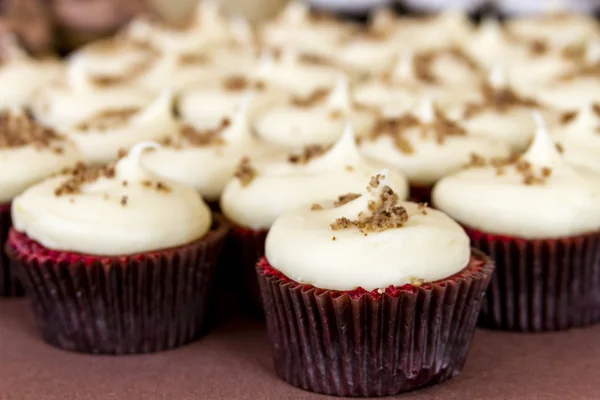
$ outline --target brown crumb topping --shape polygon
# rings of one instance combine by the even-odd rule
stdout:
[[[182,124],[179,131],[181,139],[189,146],[196,147],[221,146],[225,144],[225,142],[221,133],[231,125],[230,119],[224,118],[218,127],[211,129],[199,130],[188,124]],[[173,145],[172,139],[167,139],[165,145]],[[182,144],[177,144],[176,147],[178,147]]]
[[[349,193],[344,195],[339,196],[337,201],[334,202],[334,207],[340,207],[356,199],[362,195],[354,193],[353,193]]]
[[[517,173],[522,176],[522,183],[526,185],[543,185],[552,175],[552,169],[548,167],[543,167],[537,170],[526,160],[523,160],[519,154],[515,153],[507,158],[494,158],[487,160],[476,154],[471,154],[470,162],[465,168],[480,168],[490,166],[494,168],[497,176],[504,175],[507,168],[514,168]]]
[[[69,178],[63,182],[60,186],[55,189],[55,196],[79,194],[83,185],[95,182],[96,181],[101,178],[113,178],[115,175],[115,168],[113,163],[106,166],[91,168],[93,167],[88,167],[83,163],[80,162],[73,168],[65,170],[64,172]]]
[[[320,204],[314,203],[316,204],[312,204],[311,209],[313,211],[323,210],[323,206],[320,205]]]
[[[303,98],[301,97],[295,97],[291,99],[291,104],[297,107],[301,107],[306,108],[311,107],[323,101],[328,95],[330,91],[326,89],[318,89],[308,96]]]
[[[463,51],[457,48],[450,48],[452,49],[436,50],[419,53],[413,58],[413,68],[416,76],[422,81],[433,84],[440,83],[434,72],[434,64],[438,57],[449,56],[464,64],[475,73],[479,73],[481,72],[477,63]]]
[[[312,160],[325,154],[332,146],[328,146],[322,145],[315,144],[306,146],[300,154],[293,154],[288,157],[288,161],[293,164],[306,165]]]
[[[265,84],[261,81],[252,81],[241,75],[233,75],[224,79],[222,83],[224,89],[228,91],[235,92],[239,92],[248,90],[252,88],[256,89],[261,91],[265,89]]]
[[[524,97],[515,92],[513,89],[508,87],[499,89],[494,88],[488,83],[484,83],[481,90],[484,98],[482,102],[478,103],[471,103],[467,105],[465,112],[465,118],[470,118],[487,109],[493,109],[499,112],[506,112],[514,107],[540,107],[539,103],[532,99]]]
[[[25,113],[19,114],[15,114],[8,111],[4,112],[0,112],[0,148],[13,148],[31,145],[38,150],[45,149],[51,150],[59,154],[63,153],[64,149],[60,146],[64,139],[58,135],[55,131],[39,124],[32,116]]]
[[[440,110],[436,108],[434,114],[434,118],[432,122],[428,123],[421,122],[416,116],[409,114],[404,115],[398,118],[381,120],[377,123],[370,138],[374,139],[382,135],[387,135],[391,136],[397,149],[404,154],[413,154],[415,150],[410,141],[406,138],[405,133],[409,130],[415,128],[419,128],[421,132],[421,138],[424,140],[431,138],[441,145],[444,144],[446,139],[451,136],[462,136],[466,135],[466,130],[456,122],[451,120]]]
[[[568,81],[573,80],[578,78],[591,77],[600,77],[600,62],[593,64],[585,64],[581,65],[569,72],[558,78],[559,81]]]
[[[138,62],[129,67],[118,75],[94,75],[89,78],[93,85],[103,87],[117,85],[127,83],[137,78],[149,69],[155,63],[159,56],[159,51],[149,44],[140,42],[128,41],[121,39],[110,39],[108,40],[98,41],[98,43],[94,43],[92,49],[99,52],[109,55],[120,51],[135,50],[145,51],[148,55],[145,59]]]
[[[102,131],[117,128],[121,126],[133,116],[139,112],[141,108],[133,107],[127,107],[129,108],[115,109],[111,109],[102,111],[93,116],[89,119],[77,125],[75,129],[85,132],[93,130]]]
[[[427,213],[428,203],[419,203],[418,205],[418,209],[421,214],[425,215],[429,214]]]
[[[253,180],[257,175],[256,169],[252,167],[249,157],[244,157],[241,161],[236,170],[234,176],[239,179],[243,187],[248,186]]]
[[[405,225],[409,218],[407,211],[404,207],[400,206],[398,197],[388,185],[382,188],[380,196],[376,201],[370,201],[368,207],[368,212],[361,212],[354,221],[344,217],[338,218],[329,226],[335,231],[346,229],[355,228],[359,229],[365,236],[369,233],[374,232],[381,232],[390,229],[400,228]],[[381,175],[374,176],[369,185],[369,190],[374,190],[378,189],[383,178]]]
[[[186,66],[192,66],[205,65],[210,63],[210,58],[208,54],[198,53],[186,53],[179,55],[178,60],[177,59],[179,65]]]

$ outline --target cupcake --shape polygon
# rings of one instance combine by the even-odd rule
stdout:
[[[137,80],[155,66],[160,55],[160,51],[151,45],[132,40],[123,35],[117,35],[111,38],[95,41],[74,52],[67,61],[68,64],[79,63],[87,79],[101,86],[117,85],[121,84],[126,85]]]
[[[339,79],[340,69],[330,64],[315,60],[291,48],[288,48],[280,52],[275,56],[269,52],[264,53],[256,77],[266,84],[276,86],[281,88],[293,95],[303,99],[308,98],[314,93],[318,91],[327,91],[333,89]]]
[[[249,128],[247,115],[252,102],[259,101],[252,93],[246,92],[237,112],[232,119],[225,115],[217,127],[196,126],[193,122],[182,122],[174,139],[160,149],[144,154],[141,162],[144,167],[157,175],[168,178],[193,188],[199,192],[202,196],[213,208],[217,207],[222,192],[227,182],[233,178],[236,168],[244,157],[260,157],[275,151],[273,147],[262,143],[253,136]]]
[[[87,76],[84,64],[81,59],[74,59],[68,66],[65,76],[42,89],[32,102],[31,109],[36,118],[45,124],[59,130],[65,129],[81,123],[107,110],[144,107],[151,103],[156,95],[152,92],[145,90],[134,84],[120,85],[104,84],[100,82],[95,82]]]
[[[467,14],[461,9],[455,8],[443,12],[439,14],[423,17],[406,17],[400,19],[397,26],[396,43],[401,43],[406,50],[414,52],[429,51],[451,47],[455,47],[459,45],[469,38],[473,34],[474,26]]]
[[[295,0],[290,2],[277,17],[263,25],[260,29],[260,41],[269,49],[293,49],[301,53],[329,57],[335,50],[348,36],[354,30],[350,26],[342,23],[331,16],[320,14],[312,14],[308,6],[303,2]]]
[[[354,92],[354,97],[357,104],[375,109],[385,116],[392,117],[408,112],[415,107],[421,97],[435,98],[438,105],[445,109],[450,109],[457,104],[479,101],[483,98],[476,90],[481,81],[480,72],[472,60],[465,56],[461,51],[446,50],[434,53],[422,53],[415,55],[404,52],[398,54],[394,67],[384,73],[356,85]]]
[[[212,217],[209,209],[195,190],[151,174],[140,166],[139,157],[144,150],[157,145],[146,142],[138,145],[116,164],[94,169],[81,166],[31,187],[13,201],[12,210],[13,225],[5,248],[12,264],[21,274],[27,295],[31,300],[37,324],[43,338],[52,345],[66,350],[90,353],[121,354],[154,352],[180,346],[197,338],[206,331],[214,270],[227,227],[221,219]]]
[[[307,98],[292,97],[289,101],[275,104],[269,107],[265,107],[260,111],[256,111],[252,117],[252,126],[259,138],[268,143],[287,149],[297,150],[311,144],[329,145],[338,140],[343,132],[346,121],[350,122],[358,137],[364,136],[372,129],[376,122],[376,116],[370,111],[357,106],[351,101],[347,76],[343,75],[339,79],[336,87],[329,92],[321,90],[316,91]]]
[[[10,109],[12,107],[19,107],[28,106],[37,92],[50,80],[58,76],[61,70],[61,65],[57,60],[49,59],[43,59],[37,60],[30,57],[21,49],[17,46],[15,38],[11,37],[2,37],[0,54],[2,59],[0,65],[0,86],[2,89],[0,92],[0,110]]]
[[[525,150],[529,143],[535,130],[535,122],[533,116],[533,109],[541,106],[532,98],[525,97],[516,91],[507,81],[506,73],[499,65],[491,70],[487,81],[481,86],[482,100],[480,101],[466,103],[463,110],[458,119],[463,123],[466,129],[474,134],[506,142],[517,152]]]
[[[285,381],[302,389],[330,395],[371,397],[393,395],[442,382],[459,374],[467,355],[484,294],[493,271],[493,262],[479,251],[470,249],[469,239],[459,225],[444,214],[420,204],[403,202],[391,188],[385,174],[378,174],[371,178],[368,187],[351,196],[342,196],[343,201],[321,203],[285,213],[275,221],[266,239],[266,257],[256,266],[276,373]]]
[[[563,123],[555,128],[553,137],[567,162],[577,166],[590,168],[600,173],[600,103],[596,103],[583,108],[575,113],[565,114]]]
[[[538,113],[538,126],[533,143],[524,155],[506,160],[498,159],[487,162],[481,157],[475,157],[470,167],[442,179],[434,189],[432,197],[434,206],[446,213],[464,226],[474,246],[489,254],[497,262],[497,272],[492,279],[482,310],[481,325],[488,328],[521,331],[540,331],[566,329],[571,327],[588,325],[600,321],[600,203],[600,174],[570,166],[559,153],[549,136]]]
[[[361,151],[368,157],[399,169],[408,177],[411,187],[411,195],[413,199],[428,203],[431,189],[436,181],[460,168],[469,162],[471,153],[483,154],[487,157],[507,157],[510,153],[510,147],[504,142],[472,134],[461,124],[450,119],[439,109],[435,108],[431,101],[423,101],[415,111],[392,118],[381,120],[370,136],[363,139],[360,144]]]
[[[139,18],[131,22],[124,34],[133,40],[151,45],[163,52],[178,54],[195,53],[212,46],[217,46],[231,40],[232,34],[229,21],[222,15],[216,2],[200,0],[194,12],[185,25],[179,26],[168,25],[160,22]]]
[[[545,103],[557,109],[567,111],[574,111],[586,106],[591,103],[600,103],[600,41],[587,45],[585,57],[579,64],[566,73],[558,77],[544,87],[539,90],[539,98]]]
[[[570,46],[574,46],[584,43],[593,38],[597,39],[600,38],[600,28],[596,20],[593,16],[582,13],[577,13],[553,12],[553,10],[547,9],[546,14],[541,16],[531,15],[511,19],[507,21],[507,29],[510,34],[515,36],[519,41],[540,42],[547,42],[551,47],[565,48]],[[530,2],[534,7],[541,2]],[[505,4],[510,3],[505,0]]]
[[[4,251],[4,246],[11,224],[10,208],[12,200],[30,186],[37,183],[45,178],[66,168],[74,166],[81,159],[81,155],[74,144],[60,136],[50,129],[41,126],[28,115],[23,112],[11,111],[0,111],[0,118],[0,182],[0,296],[9,296],[22,293],[22,289],[10,267]]]
[[[171,139],[175,136],[177,129],[177,124],[174,118],[171,92],[165,92],[152,103],[144,108],[134,107],[112,108],[103,110],[76,125],[63,129],[62,133],[71,139],[82,152],[85,163],[89,165],[101,165],[116,161],[119,151],[127,150],[136,144],[144,140],[161,141]]]
[[[230,235],[231,253],[235,255],[229,264],[242,279],[243,285],[253,299],[258,299],[258,288],[256,284],[254,267],[257,261],[264,253],[264,240],[269,229],[278,216],[287,211],[334,197],[340,193],[355,193],[361,190],[366,179],[383,167],[381,163],[368,161],[358,153],[351,127],[347,126],[344,135],[333,147],[314,145],[308,146],[301,152],[293,153],[286,158],[280,155],[244,160],[236,172],[236,177],[226,185],[221,200],[221,210],[232,223],[233,227]],[[390,184],[402,200],[408,196],[408,186],[405,177],[396,171],[390,174]]]

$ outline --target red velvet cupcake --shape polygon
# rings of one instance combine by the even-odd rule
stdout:
[[[468,237],[459,225],[440,212],[416,203],[401,202],[382,175],[375,175],[363,195],[351,194],[334,203],[317,204],[284,214],[273,223],[266,242],[266,257],[258,264],[257,269],[276,371],[281,378],[292,385],[315,392],[339,396],[388,396],[439,383],[456,376],[465,362],[483,298],[493,271],[493,262],[478,250],[471,251]]]
[[[9,235],[6,249],[13,266],[20,272],[27,295],[31,299],[37,324],[44,339],[52,345],[67,350],[91,353],[120,354],[154,352],[180,346],[197,338],[207,331],[213,278],[220,251],[227,232],[227,224],[219,217],[213,219],[209,208],[192,188],[159,178],[139,167],[139,153],[152,144],[143,143],[133,148],[130,154],[114,165],[92,170],[80,167],[31,187],[13,201],[12,211],[14,226]]]
[[[600,322],[600,175],[589,170],[569,166],[550,139],[538,114],[538,129],[533,143],[527,152],[518,159],[486,161],[475,156],[473,166],[439,181],[433,193],[433,204],[465,226],[474,246],[485,252],[495,259],[497,267],[484,303],[480,321],[482,326],[495,329],[526,331],[558,330]]]
[[[360,148],[364,155],[398,169],[408,177],[412,201],[430,203],[431,190],[436,182],[443,177],[459,169],[467,163],[471,153],[477,153],[489,157],[504,157],[510,154],[510,147],[504,142],[473,134],[461,124],[452,120],[429,100],[425,99],[414,111],[405,113],[397,117],[384,119],[380,121],[370,136],[360,141]]]
[[[11,225],[11,218],[10,211],[12,199],[28,187],[53,174],[67,167],[73,166],[81,157],[74,144],[60,137],[53,131],[39,125],[31,118],[23,112],[6,112],[0,112],[0,261],[0,297],[5,296],[22,295],[23,291],[21,285],[10,267],[3,248]]]
[[[238,169],[236,176],[225,188],[221,201],[221,208],[224,214],[234,224],[228,240],[229,252],[234,259],[228,262],[236,276],[240,277],[243,288],[260,310],[260,294],[256,280],[255,265],[264,254],[265,238],[270,227],[277,217],[286,211],[336,197],[340,193],[357,192],[363,188],[365,180],[382,168],[381,164],[367,161],[358,153],[351,126],[347,126],[343,137],[333,146],[312,145],[307,147],[301,152],[287,156],[276,155],[242,163]],[[390,173],[391,185],[402,199],[408,196],[407,180],[398,172]]]

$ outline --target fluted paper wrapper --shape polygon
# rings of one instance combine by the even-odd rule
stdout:
[[[365,397],[393,395],[442,382],[457,375],[463,367],[474,331],[482,300],[493,270],[493,262],[477,251],[476,257],[486,260],[478,270],[467,269],[454,279],[399,292],[393,296],[385,293],[377,298],[366,294],[354,299],[347,294],[317,289],[265,274],[261,263],[257,268],[276,372],[283,380],[297,387],[314,392],[339,396],[358,396]]]
[[[200,240],[182,247],[130,256],[116,257],[90,257],[69,253],[62,253],[57,257],[48,255],[49,251],[27,237],[13,230],[9,234],[7,252],[15,267],[20,269],[27,296],[31,299],[36,322],[43,337],[50,344],[65,350],[89,353],[120,354],[149,353],[181,346],[199,337],[208,330],[212,285],[218,258],[227,230],[226,224],[217,221],[217,227]]]
[[[10,264],[4,248],[4,246],[8,237],[8,233],[11,227],[11,208],[10,204],[0,204],[0,297],[21,296],[24,294],[22,286],[19,280],[15,275],[14,271],[10,268]]]
[[[233,226],[229,233],[227,241],[227,269],[235,278],[234,280],[239,288],[239,291],[242,297],[242,306],[255,314],[262,314],[262,303],[260,291],[256,275],[256,264],[265,255],[265,243],[268,230],[254,230],[237,226]]]
[[[485,328],[529,332],[562,330],[600,322],[600,233],[557,239],[530,240],[493,235],[466,228],[473,246],[490,255],[496,262],[497,268],[489,287],[480,317],[480,325]]]

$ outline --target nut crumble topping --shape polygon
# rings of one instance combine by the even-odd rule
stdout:
[[[300,154],[293,154],[288,157],[288,161],[293,164],[306,165],[312,160],[325,154],[333,146],[328,146],[322,145],[315,144],[306,146]]]
[[[301,97],[295,97],[291,99],[291,104],[298,107],[305,107],[307,108],[313,106],[322,101],[328,96],[330,90],[324,89],[318,89],[308,96],[303,98]]]
[[[4,112],[0,112],[0,148],[13,148],[31,145],[38,149],[48,149],[60,154],[65,151],[59,144],[65,140],[53,130],[41,125],[29,115],[25,113],[15,114],[8,111]]]
[[[478,64],[464,52],[456,47],[448,50],[439,50],[423,52],[416,55],[413,60],[413,68],[416,76],[421,80],[427,83],[435,84],[440,83],[433,70],[434,63],[438,57],[448,55],[463,63],[474,72],[480,72],[479,69]]]
[[[226,144],[221,133],[226,129],[231,126],[231,120],[227,118],[223,119],[218,127],[210,129],[199,130],[188,124],[182,124],[179,133],[182,140],[188,145],[194,147],[219,146]],[[173,145],[172,139],[167,139],[165,143],[167,145]],[[181,147],[181,143],[177,143],[174,147]]]
[[[135,107],[127,107],[129,108],[115,109],[110,109],[102,111],[93,116],[89,119],[77,125],[75,129],[85,132],[93,130],[101,131],[116,128],[122,125],[133,116],[139,112],[141,108]]]
[[[234,176],[239,179],[243,187],[248,186],[257,175],[257,171],[253,168],[248,157],[244,157],[238,166]]]
[[[339,196],[337,201],[334,202],[334,207],[339,207],[344,205],[352,201],[361,196],[360,194],[353,193],[349,193],[344,195]]]
[[[360,212],[355,221],[345,217],[338,218],[330,225],[331,229],[335,231],[352,228],[358,228],[366,237],[369,232],[381,232],[390,229],[400,228],[405,225],[409,218],[408,214],[406,209],[398,204],[399,200],[397,194],[387,185],[382,188],[380,196],[376,201],[370,201],[368,207],[368,212]],[[369,186],[369,190],[375,190],[379,187],[383,178],[381,175],[376,175],[371,180]]]
[[[491,108],[501,113],[506,112],[513,107],[539,107],[539,103],[532,99],[521,96],[509,87],[498,89],[494,88],[486,82],[482,86],[482,93],[484,97],[483,101],[479,103],[471,103],[467,105],[465,112],[465,118],[470,118],[479,113],[487,109]]]
[[[521,159],[520,155],[516,154],[516,153],[507,158],[493,158],[488,161],[476,154],[471,154],[471,161],[465,168],[480,168],[490,166],[494,168],[497,176],[505,175],[504,174],[507,168],[514,168],[518,174],[522,176],[522,183],[526,185],[543,185],[552,175],[552,169],[548,167],[543,167],[536,171],[534,167],[526,160]]]

